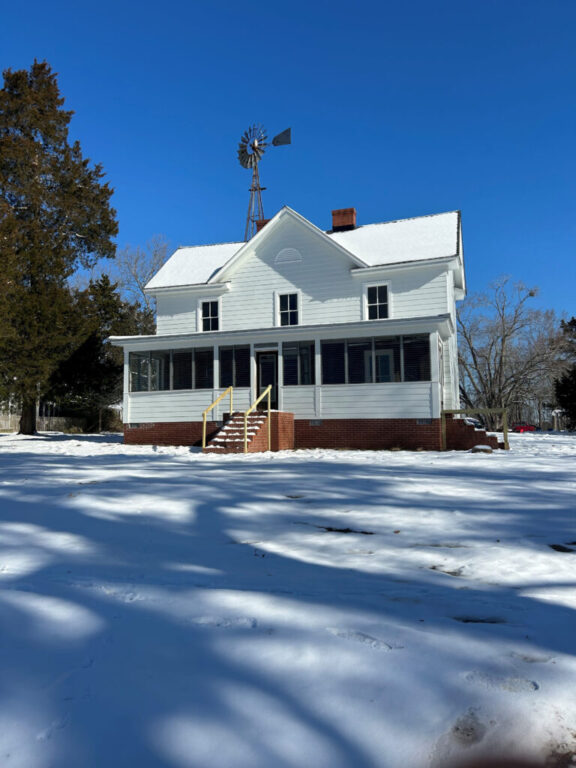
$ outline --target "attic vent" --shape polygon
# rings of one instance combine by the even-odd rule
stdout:
[[[275,263],[278,264],[288,263],[301,262],[303,258],[301,252],[294,248],[284,248],[278,252],[275,259]]]

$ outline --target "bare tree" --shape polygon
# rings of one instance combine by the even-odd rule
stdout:
[[[130,302],[139,304],[143,309],[154,315],[155,311],[153,299],[144,293],[144,287],[165,262],[168,254],[168,243],[164,235],[156,235],[149,240],[146,246],[134,248],[128,245],[117,252],[115,263],[115,277],[122,291]]]
[[[520,420],[533,412],[542,423],[544,403],[554,400],[554,382],[565,365],[562,354],[564,341],[554,311],[533,309],[529,305],[529,300],[537,295],[537,290],[528,288],[521,283],[511,283],[510,278],[503,277],[490,286],[490,293],[471,295],[458,311],[459,355],[461,398],[466,408],[510,408],[513,419]],[[489,427],[497,426],[494,420],[487,419]]]

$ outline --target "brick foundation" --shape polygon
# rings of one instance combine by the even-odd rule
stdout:
[[[440,420],[423,420],[431,423],[420,423],[415,419],[361,419],[357,420],[337,419],[323,419],[314,427],[314,421],[306,420],[295,420],[295,447],[300,448],[325,448],[367,450],[376,450],[398,448],[413,450],[441,450],[441,433]]]
[[[272,451],[311,448],[322,448],[364,450],[379,450],[399,448],[409,450],[441,450],[441,419],[420,420],[412,419],[349,419],[295,420],[292,413],[272,412]],[[124,440],[126,444],[182,445],[201,446],[202,438],[202,422],[187,422],[165,423],[160,422],[133,426],[125,425]],[[447,450],[468,450],[478,444],[488,445],[495,449],[500,447],[498,438],[475,429],[460,419],[447,418]],[[267,431],[264,427],[249,446],[250,452],[267,450]],[[207,440],[217,433],[219,426],[216,422],[207,422]]]

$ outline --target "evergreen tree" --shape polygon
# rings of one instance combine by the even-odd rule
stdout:
[[[0,329],[0,397],[18,402],[22,409],[20,431],[25,434],[35,433],[35,403],[48,389],[50,378],[58,365],[85,336],[85,324],[78,319],[76,302],[66,282],[79,266],[90,267],[100,258],[113,258],[114,252],[113,237],[118,233],[115,212],[110,205],[112,190],[102,179],[104,174],[100,165],[90,166],[90,161],[83,157],[79,142],[69,143],[68,128],[73,112],[64,110],[55,75],[47,63],[35,61],[30,70],[4,71],[4,86],[0,93],[0,254],[3,274],[0,283],[2,318]]]
[[[576,429],[576,316],[569,321],[562,321],[562,328],[566,341],[566,347],[568,358],[572,363],[565,373],[556,381],[555,387],[557,402],[564,411],[567,417],[568,425],[571,429]]]
[[[74,294],[77,316],[84,319],[85,339],[81,345],[74,348],[66,359],[62,361],[51,377],[46,395],[47,399],[88,417],[90,430],[100,425],[102,411],[110,406],[121,402],[123,390],[123,351],[105,342],[110,335],[133,335],[150,332],[147,314],[136,305],[122,300],[117,285],[112,283],[106,274],[99,279],[91,282],[88,289]]]

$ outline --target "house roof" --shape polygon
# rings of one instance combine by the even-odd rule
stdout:
[[[450,212],[361,226],[351,230],[328,233],[331,238],[362,259],[369,266],[374,266],[454,256],[458,254],[459,232],[459,211]]]
[[[361,226],[349,231],[321,233],[350,255],[359,268],[428,260],[432,259],[459,256],[459,211],[438,214]],[[234,261],[249,244],[242,242],[236,242],[179,248],[149,282],[145,289],[150,292],[161,289],[218,282],[217,273]],[[316,228],[297,213],[285,207],[253,239],[268,235],[275,222],[285,214],[290,214]]]

